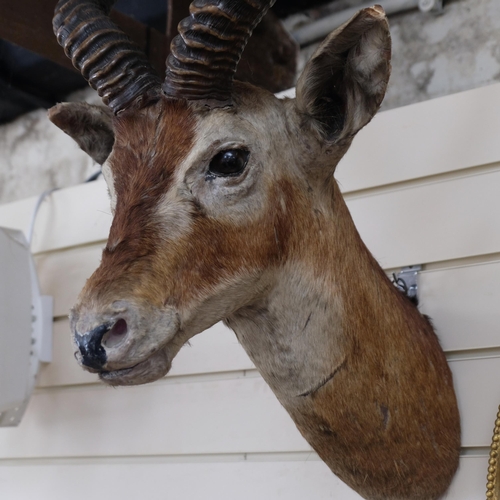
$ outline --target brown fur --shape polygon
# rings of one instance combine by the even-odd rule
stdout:
[[[406,498],[419,499],[437,498],[444,493],[458,466],[458,452],[460,445],[459,418],[450,370],[429,321],[420,314],[413,304],[392,285],[359,238],[336,185],[334,185],[334,207],[335,221],[329,225],[336,228],[335,241],[343,242],[335,247],[330,267],[345,299],[344,329],[346,340],[346,353],[344,361],[332,379],[311,394],[294,401],[282,401],[304,436],[323,459],[340,478],[366,498],[381,500]]]
[[[302,434],[335,473],[365,498],[376,500],[435,500],[444,494],[457,468],[460,445],[460,423],[450,370],[429,321],[393,286],[361,241],[332,174],[356,132],[370,120],[381,101],[389,78],[390,43],[386,21],[379,7],[365,10],[326,39],[298,82],[296,101],[279,101],[267,93],[243,84],[234,85],[233,108],[212,110],[163,98],[143,109],[117,116],[112,124],[117,137],[108,163],[114,180],[115,215],[101,265],[87,283],[72,314],[74,337],[86,335],[100,325],[125,319],[128,326],[126,341],[106,349],[107,359],[100,374],[111,385],[147,383],[167,373],[177,352],[187,340],[222,319],[235,330],[237,337]],[[224,179],[207,175],[211,159],[220,151],[243,146],[250,151],[249,163],[241,175]],[[325,108],[333,102],[333,117],[326,117]]]
[[[137,287],[135,276],[153,270],[153,264],[158,250],[157,227],[154,220],[154,211],[161,197],[170,187],[175,168],[179,161],[184,158],[192,145],[193,137],[194,119],[186,104],[179,101],[169,101],[162,99],[157,103],[131,115],[124,113],[113,119],[117,137],[110,161],[118,203],[100,268],[100,272],[93,275],[86,287],[98,290],[103,294],[115,293],[116,280],[117,274],[129,275],[131,284],[138,293],[153,304],[161,305],[161,297],[157,295],[147,282],[142,283],[146,288]]]

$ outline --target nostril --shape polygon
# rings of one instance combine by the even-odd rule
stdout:
[[[102,343],[105,347],[110,348],[116,347],[118,345],[123,341],[126,336],[128,331],[128,327],[127,322],[123,319],[119,319],[107,333],[103,336]]]
[[[89,368],[100,369],[106,362],[106,353],[102,345],[103,336],[110,330],[110,325],[106,324],[103,324],[84,334],[76,333],[74,338],[81,354],[81,363]]]

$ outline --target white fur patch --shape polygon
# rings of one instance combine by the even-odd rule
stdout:
[[[114,184],[114,179],[112,171],[110,167],[109,157],[102,166],[102,173],[107,185],[110,198],[111,211],[114,216],[117,201],[116,192]]]
[[[156,208],[156,215],[167,238],[172,239],[181,237],[189,231],[192,221],[192,214],[189,208],[189,203],[181,201],[180,195],[176,195],[176,191],[175,184],[168,192],[163,195]]]
[[[330,276],[325,275],[321,278],[315,277],[305,264],[296,261],[290,263],[275,276],[277,285],[266,298],[261,307],[243,308],[230,317],[228,323],[235,331],[244,348],[268,384],[281,399],[292,399],[301,394],[309,391],[331,375],[344,360],[343,337],[344,333],[341,326],[343,318],[343,306],[342,299]]]

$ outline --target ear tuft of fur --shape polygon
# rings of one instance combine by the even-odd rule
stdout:
[[[361,11],[327,37],[307,64],[297,84],[297,106],[300,113],[328,140],[337,141],[352,137],[365,125],[370,121],[380,106],[385,94],[390,74],[391,43],[387,20],[382,8],[377,5]]]
[[[76,141],[80,148],[88,154],[99,164],[103,164],[111,152],[114,142],[114,134],[112,122],[112,112],[108,107],[91,105],[79,102],[81,103],[60,103],[49,109],[48,114],[49,119],[57,126]]]

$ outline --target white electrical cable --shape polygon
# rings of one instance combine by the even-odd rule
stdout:
[[[45,198],[55,191],[60,188],[53,188],[43,192],[39,197],[37,201],[33,210],[29,227],[27,235],[27,240],[30,247],[31,247],[34,230],[36,218],[40,207]]]

